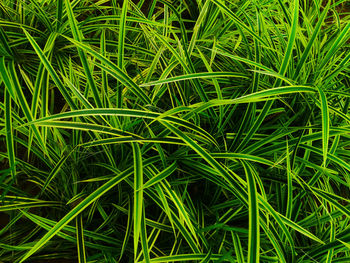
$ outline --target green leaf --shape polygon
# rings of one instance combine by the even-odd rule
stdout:
[[[78,49],[78,53],[84,69],[89,85],[89,87],[91,87],[94,99],[96,103],[97,107],[102,107],[102,104],[96,84],[94,80],[86,54],[79,47]],[[79,42],[82,42],[83,38],[83,34],[79,31],[76,20],[74,16],[73,10],[71,4],[69,0],[65,0],[65,3],[69,22],[72,32],[74,39]]]
[[[72,209],[58,222],[37,242],[35,244],[26,254],[25,253],[19,262],[23,262],[36,252],[41,248],[61,230],[65,226],[70,222],[79,214],[83,211],[91,204],[94,202],[104,194],[115,186],[122,181],[126,179],[130,175],[126,172],[123,172],[118,175],[114,177],[100,187],[94,191],[77,205]]]
[[[257,190],[255,181],[254,176],[254,171],[250,164],[244,161],[241,162],[243,166],[246,174],[248,186],[248,190],[249,200],[248,198],[249,206],[249,227],[248,250],[248,258],[247,262],[255,262],[253,263],[259,262],[260,250],[260,237],[259,214],[259,208],[257,194]]]
[[[91,55],[95,58],[101,61],[102,64],[96,63],[98,62],[93,62],[95,65],[104,70],[108,73],[114,77],[126,86],[132,90],[130,91],[134,93],[146,104],[150,104],[151,102],[149,98],[145,93],[128,75],[123,72],[123,70],[109,60],[98,52],[92,49],[86,45],[79,42],[73,39],[66,37],[66,38],[76,46],[80,48]]]
[[[329,130],[330,126],[329,121],[329,113],[327,99],[325,94],[320,87],[318,90],[320,96],[321,106],[322,126],[322,134],[323,154],[323,164],[325,167],[327,158],[328,152]]]
[[[6,112],[5,119],[5,124],[6,140],[6,144],[9,162],[10,169],[11,171],[12,179],[13,181],[16,177],[16,169],[14,143],[13,135],[12,122],[12,116],[11,98],[9,93],[6,88],[5,93],[5,114]]]

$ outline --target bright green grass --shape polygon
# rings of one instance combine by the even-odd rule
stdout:
[[[350,104],[350,7],[348,1],[294,0],[249,1],[201,0],[142,0],[137,3],[127,0],[1,0],[0,9],[0,262],[83,262],[327,262],[350,262]]]

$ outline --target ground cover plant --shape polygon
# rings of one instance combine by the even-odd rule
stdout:
[[[233,1],[219,0],[139,0],[1,0],[0,8],[0,262],[291,262],[350,262],[350,163],[349,64],[350,10],[348,1],[294,0]]]

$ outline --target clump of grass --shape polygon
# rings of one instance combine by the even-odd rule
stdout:
[[[194,1],[182,0],[125,1],[57,0],[1,0],[0,5],[0,147],[0,190],[1,197],[0,262],[129,262],[349,262],[350,225],[349,184],[350,161],[349,138],[350,9],[345,1],[226,1],[216,0]]]

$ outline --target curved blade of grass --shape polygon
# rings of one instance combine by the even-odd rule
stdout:
[[[162,121],[162,124],[165,126],[175,134],[186,143],[190,147],[195,151],[209,164],[230,184],[232,184],[232,189],[236,195],[239,200],[244,204],[248,203],[245,192],[239,184],[232,176],[232,175],[227,172],[211,155],[200,146],[197,144],[185,134],[181,131],[170,124]]]
[[[245,74],[229,72],[202,72],[200,73],[195,73],[179,76],[159,80],[150,82],[148,83],[144,83],[140,85],[141,87],[146,86],[150,86],[157,85],[186,80],[196,79],[217,78],[222,78],[226,77],[233,78],[243,78],[247,79],[248,78]]]
[[[86,56],[85,52],[78,48],[78,53],[85,72],[90,87],[91,87],[95,103],[96,103],[97,107],[101,108],[102,106],[101,98],[100,98],[98,90],[91,71],[89,63]],[[83,38],[83,34],[79,31],[76,20],[74,16],[73,10],[71,4],[69,0],[65,0],[65,3],[69,22],[72,32],[73,36],[76,41],[82,42]]]
[[[48,88],[46,84],[47,84],[48,80],[47,71],[42,63],[40,63],[39,68],[37,72],[35,84],[33,97],[31,105],[31,109],[33,117],[36,118],[38,109],[40,104],[38,103],[41,102],[42,116],[46,116],[47,110],[46,111],[47,106]],[[56,33],[51,33],[45,45],[43,52],[49,57],[53,50],[53,48],[57,35]],[[41,101],[40,100],[40,92],[42,95]]]
[[[134,158],[134,203],[133,207],[134,227],[134,256],[135,258],[138,252],[138,248],[139,238],[141,230],[141,226],[143,203],[143,192],[137,190],[140,190],[143,182],[142,159],[141,153],[138,144],[132,143],[133,152]]]
[[[140,136],[126,132],[123,131],[119,129],[113,128],[106,126],[95,124],[77,122],[59,121],[44,121],[37,125],[39,126],[44,126],[53,128],[53,127],[57,128],[70,129],[80,130],[87,131],[92,131],[100,133],[113,135],[120,136],[132,136],[137,138]]]
[[[0,208],[0,212],[11,211],[28,208],[45,207],[60,207],[62,204],[58,202],[54,201],[45,201],[37,200],[39,201],[31,202],[20,202],[13,204],[6,205],[1,205]]]
[[[225,14],[235,22],[238,26],[243,28],[244,29],[252,36],[260,42],[265,46],[268,46],[264,40],[258,35],[253,31],[237,17],[233,11],[232,11],[220,1],[218,0],[210,0],[214,3],[220,8],[222,9]]]
[[[92,62],[96,65],[101,68],[105,70],[117,79],[126,86],[132,89],[132,93],[133,92],[146,104],[151,104],[151,100],[149,98],[139,86],[126,74],[120,68],[98,52],[92,49],[88,46],[68,37],[64,37],[66,38],[76,46],[80,48],[90,54],[95,58],[101,61],[105,66],[102,65],[95,62]]]
[[[193,254],[179,254],[167,256],[163,256],[155,258],[153,258],[149,261],[152,263],[163,262],[192,262],[200,260],[202,260],[207,257],[207,254],[197,253]],[[215,262],[219,262],[218,260],[223,256],[220,254],[211,254],[210,259],[211,260]]]
[[[210,64],[209,63],[202,52],[201,52],[199,48],[198,47],[196,48],[208,72],[213,73],[213,71]],[[222,93],[218,80],[215,78],[212,79],[217,95],[218,100],[219,99],[223,99]],[[219,116],[218,125],[219,129],[221,127],[224,113],[224,111],[223,107],[219,107]],[[209,0],[208,1],[205,3],[209,3]]]
[[[120,241],[116,239],[112,238],[108,236],[84,229],[82,229],[83,231],[83,235],[95,241],[101,241],[114,246],[112,247],[119,247],[120,245]],[[27,217],[30,220],[39,226],[48,231],[54,226],[57,222],[37,215],[26,212],[23,210],[20,212]],[[63,229],[63,231],[69,234],[65,234],[62,232],[58,232],[57,235],[75,243],[76,243],[76,238],[72,237],[77,233],[77,228],[73,226],[66,225]],[[85,243],[87,247],[91,247],[97,249],[102,249],[96,243],[84,242]]]
[[[151,187],[153,185],[158,183],[164,179],[169,176],[176,171],[177,167],[176,162],[173,163],[157,175],[148,180],[143,186],[144,189]]]
[[[124,0],[123,3],[122,11],[119,24],[118,48],[118,62],[117,64],[119,68],[123,70],[124,66],[123,67],[124,61],[124,46],[125,40],[126,24],[128,5],[128,0]],[[122,97],[122,87],[117,87],[117,92],[116,96],[117,98],[117,102],[116,106],[121,109],[123,100]]]
[[[130,142],[149,143],[159,143],[172,144],[185,145],[182,141],[177,138],[170,137],[162,138],[135,138],[135,136],[120,136],[122,137],[114,138],[109,138],[98,140],[94,140],[90,142],[79,144],[80,147],[91,147],[104,145],[109,144],[114,144]]]
[[[50,173],[47,177],[45,182],[42,188],[40,193],[42,194],[48,186],[50,183],[59,172],[66,161],[70,156],[76,149],[77,148],[73,148],[68,154],[63,154],[63,155],[59,161],[55,166],[50,172]]]
[[[2,81],[7,88],[7,90],[12,99],[14,100],[16,99],[16,95],[15,91],[12,86],[9,76],[7,72],[5,60],[5,59],[4,55],[0,60],[0,75],[2,79]]]
[[[79,214],[83,211],[91,204],[99,198],[104,194],[115,186],[120,182],[126,179],[129,175],[129,171],[125,171],[114,177],[93,192],[76,206],[69,212],[39,240],[21,259],[19,263],[23,262],[36,252],[42,247],[61,230],[65,226],[75,218]]]
[[[350,22],[347,23],[347,24],[334,41],[331,47],[327,49],[327,54],[319,65],[318,70],[319,68],[319,73],[322,72],[321,70],[322,70],[329,61],[331,58],[335,53],[341,46],[343,40],[346,38],[347,34],[349,34],[350,30]],[[317,78],[319,74],[318,75],[316,76]]]
[[[100,15],[96,17],[90,17],[83,21],[78,22],[78,27],[82,30],[86,30],[86,27],[87,28],[91,29],[92,27],[101,26],[109,26],[109,30],[116,26],[113,24],[106,24],[102,22],[111,21],[116,21],[120,22],[123,18],[122,15]],[[151,26],[169,28],[176,28],[170,25],[165,25],[162,23],[148,19],[143,16],[142,17],[138,16],[128,16],[127,19],[129,22],[133,22],[151,25]],[[132,27],[128,27],[134,30],[136,29]],[[120,30],[120,25],[118,27]]]
[[[10,86],[7,86],[7,90],[13,89],[13,94],[15,94],[16,101],[18,101],[18,104],[20,108],[23,112],[26,118],[29,122],[33,121],[33,117],[29,106],[25,96],[22,89],[16,72],[15,67],[14,61],[10,61],[9,65],[8,66],[8,70],[6,73],[6,67],[4,72],[0,72],[2,74],[6,74],[10,82],[5,82],[5,84],[10,84]],[[47,154],[46,144],[45,144],[39,131],[35,125],[31,125],[31,128],[39,144],[43,147],[43,151]],[[4,60],[0,60],[0,64],[4,63]],[[31,145],[28,146],[29,150],[30,150]],[[5,65],[0,66],[5,67]]]
[[[50,20],[47,14],[41,5],[36,1],[30,1],[33,6],[34,4],[34,9],[36,9],[37,13],[37,18],[40,19],[47,29],[51,32],[53,31],[53,28]]]
[[[16,177],[16,165],[15,161],[16,157],[15,156],[14,143],[13,136],[12,123],[12,119],[11,114],[12,116],[11,98],[9,93],[7,89],[6,88],[4,92],[5,102],[4,100],[5,108],[5,122],[6,140],[6,144],[9,162],[10,169],[11,171],[12,179],[13,181]]]
[[[248,193],[249,199],[248,197],[249,207],[249,226],[248,249],[248,258],[247,262],[251,263],[255,263],[259,262],[260,250],[260,237],[259,214],[259,208],[257,196],[257,190],[255,181],[254,176],[254,172],[252,168],[248,162],[242,161],[242,164],[244,168],[247,179],[248,187]]]
[[[235,159],[251,161],[267,165],[273,167],[281,167],[277,164],[276,164],[273,162],[264,158],[258,156],[240,153],[233,153],[229,152],[231,153],[211,153],[211,155],[215,158],[224,158]]]
[[[43,64],[57,86],[64,98],[72,109],[77,109],[77,108],[70,96],[67,92],[66,89],[63,84],[59,78],[58,74],[57,74],[47,58],[46,57],[41,49],[32,36],[23,28],[23,30],[27,38],[37,54]]]
[[[292,93],[305,92],[305,93],[318,91],[314,87],[300,86],[287,86],[285,87],[281,87],[273,88],[246,95],[233,99],[227,99],[219,100],[215,99],[208,102],[204,102],[193,104],[188,107],[193,108],[197,109],[191,113],[195,112],[197,113],[209,107],[234,104],[256,102],[260,101],[268,99],[267,98],[271,99],[275,99],[274,95],[275,96],[279,96]],[[265,110],[267,115],[268,111]]]
[[[295,80],[299,75],[303,67],[304,65],[305,67],[305,62],[310,52],[312,47],[315,43],[315,41],[320,32],[321,28],[329,9],[330,2],[328,2],[327,6],[326,6],[321,15],[316,25],[309,41],[308,42],[308,43],[296,67],[294,74],[292,78],[293,79]]]
[[[168,194],[169,198],[174,204],[179,214],[182,222],[183,220],[187,226],[189,230],[188,232],[192,235],[191,240],[193,240],[194,244],[198,244],[198,241],[196,233],[195,228],[190,218],[188,210],[186,206],[182,201],[181,199],[181,195],[177,192],[171,189],[171,187],[168,181],[164,179],[164,182],[160,182],[165,192]]]
[[[63,11],[63,1],[65,0],[57,0],[57,5],[56,14],[57,20],[56,29],[58,32],[60,28],[62,23]]]
[[[76,218],[76,225],[77,233],[76,231],[77,241],[78,260],[79,263],[85,263],[87,262],[85,248],[84,234],[83,219],[81,214],[79,214]]]
[[[9,56],[13,56],[14,54],[12,50],[12,49],[9,44],[9,40],[6,33],[5,32],[1,26],[0,29],[0,42],[2,45],[2,46],[5,50]]]
[[[184,46],[183,49],[184,53],[185,51],[185,58],[182,57],[169,42],[169,39],[167,39],[162,35],[161,35],[154,31],[155,32],[152,32],[161,42],[173,55],[174,59],[175,59],[180,63],[184,70],[187,74],[195,73],[193,67],[191,60],[188,55],[187,50]],[[199,95],[202,101],[208,101],[208,97],[203,88],[200,84],[196,78],[194,78],[193,81],[193,85],[196,91]]]
[[[245,262],[244,257],[243,250],[242,246],[241,241],[238,234],[233,231],[231,231],[232,239],[234,246],[235,252],[238,262],[242,262],[243,263]]]
[[[140,228],[141,228],[140,236],[143,253],[144,260],[146,263],[150,263],[150,254],[148,242],[147,237],[146,221],[145,216],[145,208],[143,205],[143,208],[141,222]]]
[[[330,127],[329,120],[329,113],[327,99],[325,94],[322,89],[318,87],[318,91],[320,96],[321,106],[322,126],[322,135],[323,155],[323,166],[327,165],[326,164],[327,157],[328,151],[329,131],[329,125]]]
[[[54,123],[48,120],[56,120],[65,118],[82,117],[105,115],[109,115],[124,116],[140,118],[151,119],[157,119],[161,114],[153,112],[129,109],[110,109],[91,109],[79,110],[57,114],[39,119],[24,125],[44,123]],[[216,144],[214,139],[209,133],[197,126],[186,120],[175,117],[169,116],[165,116],[162,120],[169,122],[174,123],[180,126],[186,127],[203,135],[203,137]],[[70,125],[75,125],[74,123],[70,122],[64,122]],[[60,125],[59,122],[55,122],[55,125]],[[85,123],[85,125],[91,126],[92,124]],[[111,130],[110,126],[107,130]],[[124,135],[128,135],[126,132]],[[117,129],[112,128],[116,131]]]
[[[18,29],[19,28],[23,28],[29,31],[35,32],[37,34],[41,37],[45,38],[46,37],[45,33],[44,33],[40,30],[22,23],[6,21],[4,20],[0,20],[0,26],[5,27],[14,28]]]
[[[290,61],[296,36],[298,22],[299,6],[299,0],[294,0],[294,9],[291,28],[290,32],[287,46],[283,60],[278,73],[279,75],[284,76],[287,70],[289,62]],[[252,126],[249,130],[247,135],[239,145],[235,151],[241,151],[248,143],[254,135],[259,128],[263,121],[267,115],[273,104],[273,101],[267,101],[258,117]],[[282,82],[281,78],[277,78],[274,83],[273,88],[280,86]]]
[[[128,218],[127,221],[126,231],[123,241],[120,255],[119,259],[121,259],[126,249],[127,244],[131,234],[132,226],[132,209],[130,209],[130,199],[128,194],[128,198],[127,200],[129,209],[127,211]]]
[[[350,164],[341,158],[336,155],[329,152],[328,153],[327,160],[333,161],[334,162],[345,169],[349,171],[350,171]],[[303,144],[299,147],[310,150],[315,153],[320,155],[323,156],[323,150],[321,150],[313,146],[305,144]],[[317,182],[313,180],[313,183]]]
[[[287,139],[286,146],[286,155],[287,173],[287,204],[286,213],[286,217],[290,219],[291,217],[292,210],[293,196],[293,195],[292,174],[289,150],[288,140]],[[300,141],[299,139],[298,143]]]
[[[285,228],[287,226],[288,226],[302,234],[316,241],[321,244],[324,244],[324,242],[310,232],[291,220],[282,215],[275,211],[267,201],[262,198],[259,197],[259,200],[264,208],[271,213],[271,216],[273,216],[281,227]],[[286,228],[285,233],[289,233],[289,232]],[[294,242],[289,243],[292,245]]]
[[[275,250],[279,260],[280,260],[281,263],[286,263],[285,254],[286,254],[283,248],[281,245],[278,241],[278,236],[277,232],[274,228],[273,226],[269,225],[267,226],[265,222],[262,219],[261,223],[261,227],[269,239]]]

